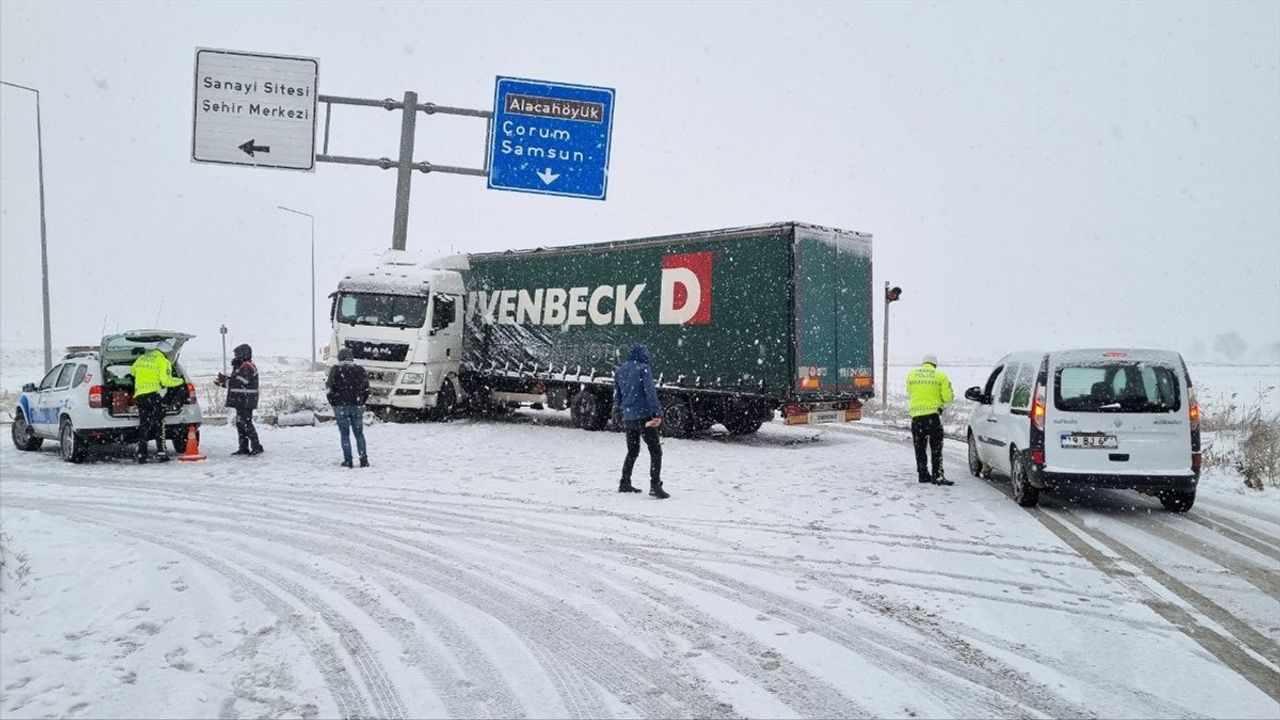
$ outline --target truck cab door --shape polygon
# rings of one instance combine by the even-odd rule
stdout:
[[[438,389],[440,380],[449,373],[456,372],[461,353],[462,331],[462,298],[456,295],[434,294],[432,297],[429,336],[426,358],[428,366],[428,376],[436,379],[435,385],[428,390],[432,392]]]

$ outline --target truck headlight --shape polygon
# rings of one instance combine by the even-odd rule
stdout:
[[[426,367],[423,365],[411,365],[400,375],[400,384],[405,385],[419,385],[424,383],[426,378]]]

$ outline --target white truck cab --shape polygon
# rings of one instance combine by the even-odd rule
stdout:
[[[383,255],[381,265],[348,273],[331,296],[331,340],[325,351],[325,362],[336,363],[338,350],[351,349],[355,359],[368,373],[371,393],[366,405],[381,415],[398,410],[419,412],[431,410],[446,414],[463,395],[458,379],[463,337],[463,282],[460,270],[465,269],[465,258],[449,258],[427,263],[401,251],[390,250]]]

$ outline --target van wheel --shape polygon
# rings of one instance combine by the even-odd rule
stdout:
[[[1195,489],[1188,491],[1162,491],[1158,496],[1164,508],[1169,511],[1174,512],[1186,512],[1190,510],[1194,503],[1196,495]]]
[[[572,400],[570,409],[572,418],[576,427],[591,431],[598,431],[604,428],[609,419],[609,411],[604,401],[592,390],[584,388],[577,393]]]
[[[1011,482],[1014,500],[1022,507],[1035,507],[1038,502],[1040,490],[1032,485],[1028,479],[1025,462],[1020,453],[1015,450],[1011,455]]]
[[[986,479],[990,477],[990,468],[985,465],[981,460],[978,451],[975,439],[971,431],[968,434],[968,465],[970,473],[974,476],[982,479]]]
[[[43,440],[35,435],[30,427],[22,410],[18,409],[15,413],[11,429],[13,443],[17,449],[24,451],[36,451],[42,446]]]
[[[59,436],[60,448],[60,453],[63,460],[72,463],[79,463],[83,461],[85,456],[84,441],[74,429],[72,422],[69,418],[64,418],[61,424]]]
[[[694,416],[688,404],[684,399],[677,397],[669,397],[663,400],[663,420],[659,428],[663,435],[682,438],[691,435],[694,430]]]
[[[431,419],[438,421],[447,421],[453,413],[457,403],[456,392],[451,381],[446,379],[442,384],[437,396],[436,405],[431,411],[430,415]]]

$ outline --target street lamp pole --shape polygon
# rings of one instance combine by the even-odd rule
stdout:
[[[40,95],[37,89],[0,80],[0,84],[33,92],[36,97],[38,169],[41,244],[43,326],[44,367],[46,374],[52,367],[51,321],[50,316],[49,277],[48,269],[45,200],[43,173],[42,129],[40,105]]]
[[[885,285],[884,314],[883,331],[884,332],[882,358],[882,411],[887,411],[888,397],[888,362],[889,340],[889,307],[891,303],[899,300],[902,291],[900,287],[890,287],[890,283],[886,280]]]
[[[315,370],[316,360],[316,334],[315,315],[316,311],[315,304],[315,254],[314,231],[314,218],[312,214],[296,210],[283,206],[277,206],[280,210],[308,217],[310,221],[310,254],[311,276],[311,350],[310,354],[311,370]]]

